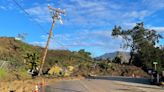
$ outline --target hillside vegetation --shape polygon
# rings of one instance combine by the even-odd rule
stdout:
[[[7,69],[10,73],[12,70],[12,74],[15,70],[16,75],[20,76],[18,75],[20,74],[19,72],[23,73],[23,75],[24,75],[27,69],[26,66],[25,61],[28,53],[29,54],[35,53],[39,58],[40,61],[40,59],[42,54],[43,48],[36,46],[31,45],[19,40],[15,40],[15,38],[9,37],[0,37],[0,60],[5,61],[9,61],[10,65],[11,66],[6,66],[8,67],[4,69]],[[48,50],[48,52],[46,60],[44,67],[44,71],[45,71],[50,68],[56,64],[62,67],[70,66],[70,65],[74,66],[82,64],[83,65],[92,62],[88,62],[92,60],[92,59],[89,55],[91,54],[82,50],[78,51],[80,52],[73,52],[66,50]]]
[[[108,61],[95,61],[90,57],[91,53],[87,52],[83,49],[77,51],[61,50],[48,50],[48,52],[45,64],[43,69],[45,72],[53,67],[55,69],[54,65],[57,65],[58,69],[62,68],[64,70],[68,67],[72,66],[74,69],[71,76],[77,76],[81,75],[83,76],[87,76],[91,74],[98,75],[111,75],[126,76],[130,76],[133,74],[139,75],[144,77],[147,76],[141,69],[134,66],[121,65],[113,63],[114,62]],[[0,70],[1,71],[0,76],[11,79],[19,79],[30,78],[29,73],[28,75],[27,71],[29,68],[25,62],[27,57],[27,56],[31,55],[38,56],[40,63],[40,59],[43,48],[42,48],[38,46],[34,46],[23,42],[19,40],[15,40],[14,38],[10,37],[0,37],[0,60],[9,62],[9,65],[5,68]],[[32,57],[31,61],[33,59]]]
[[[14,38],[10,37],[11,38],[5,37],[0,37],[0,60],[4,60],[7,61],[23,63],[24,60],[28,52],[29,53],[35,53],[39,55],[40,58],[41,56],[41,55],[43,48],[36,46],[31,45],[23,42],[19,40],[15,40]],[[49,50],[47,56],[46,61],[46,65],[44,66],[50,66],[57,62],[57,63],[70,65],[72,64],[76,64],[79,61],[84,61],[91,60],[91,58],[84,55],[83,53],[81,54],[77,52],[73,52],[66,50]],[[86,52],[84,51],[83,51],[84,53]],[[71,60],[71,63],[70,62]]]
[[[12,61],[17,61],[22,62],[24,59],[24,55],[26,55],[26,53],[30,53],[35,51],[35,52],[39,53],[41,49],[35,46],[30,45],[18,40],[14,40],[16,39],[9,37],[11,38],[4,37],[0,37],[0,58],[1,60]]]

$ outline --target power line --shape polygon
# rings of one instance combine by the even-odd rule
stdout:
[[[37,23],[37,25],[45,34],[49,33],[42,27],[42,25],[35,20],[22,6],[15,0],[12,1],[26,14],[29,18],[33,20],[33,23],[34,21],[36,25]],[[55,42],[57,43],[67,50],[69,49],[67,48],[61,43],[57,41]],[[53,39],[54,39],[54,38],[53,37]]]
[[[45,27],[41,27],[43,26],[35,20],[22,6],[15,0],[12,1],[18,6],[19,9],[20,7],[20,11],[21,10],[32,20],[34,21],[32,22],[36,22],[35,23],[45,34],[49,33],[43,28]],[[55,42],[60,45],[65,49],[68,50],[68,48],[58,41]],[[55,39],[53,37],[50,38]]]
[[[66,50],[68,50],[68,48],[58,41],[54,39],[56,38],[52,37],[52,38],[57,44],[62,45],[60,46]]]
[[[35,20],[23,7],[15,0],[12,1],[18,6],[19,9],[20,7],[20,11],[21,10],[34,22],[35,22],[36,25],[45,33],[45,32],[48,33],[42,26],[42,25]]]
[[[45,30],[40,23],[37,22],[25,9],[15,0],[12,1],[26,14],[29,18],[33,20],[34,23],[35,21],[35,25],[36,23],[38,27],[46,34],[49,32],[45,31]],[[58,41],[55,42],[60,45],[65,49],[68,50],[68,48]],[[50,38],[55,39],[53,37]]]

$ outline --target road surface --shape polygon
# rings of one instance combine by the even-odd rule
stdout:
[[[86,79],[80,80],[62,81],[58,82],[52,85],[49,85],[45,88],[46,92],[164,92],[164,88],[156,86],[150,85],[148,83],[148,79],[135,78],[113,77],[97,77],[94,79]]]

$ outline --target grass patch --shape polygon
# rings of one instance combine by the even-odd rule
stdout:
[[[31,74],[30,76],[27,72],[27,70],[23,69],[19,69],[19,71],[18,72],[21,78],[22,79],[26,79],[31,78]]]
[[[0,67],[0,79],[5,78],[7,75],[7,73],[5,69],[1,69]]]

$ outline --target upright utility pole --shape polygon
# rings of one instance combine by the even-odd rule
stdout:
[[[42,60],[40,65],[38,77],[39,76],[43,73],[42,72],[43,68],[47,54],[48,48],[50,42],[51,36],[52,38],[53,31],[55,24],[56,20],[59,20],[61,23],[62,25],[63,23],[61,19],[61,15],[60,17],[61,14],[65,14],[65,11],[63,10],[58,9],[54,8],[52,8],[52,7],[48,5],[48,7],[52,15],[52,19],[53,19],[52,25],[50,31],[46,45],[44,49]]]

